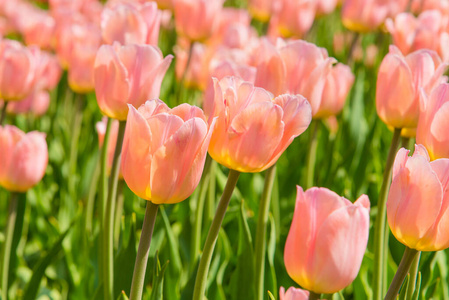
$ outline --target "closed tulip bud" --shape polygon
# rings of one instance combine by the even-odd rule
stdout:
[[[430,96],[425,93],[421,93],[421,100],[419,120],[417,128],[416,137],[417,143],[424,145],[428,151],[432,160],[439,158],[449,158],[449,138],[448,134],[449,130],[448,118],[449,110],[449,84],[445,83],[440,85],[431,92]]]
[[[226,167],[242,172],[260,172],[272,166],[293,140],[297,136],[306,130],[311,121],[311,107],[305,98],[299,95],[281,95],[273,99],[271,94],[262,88],[255,88],[252,83],[246,82],[239,78],[233,77],[226,77],[221,80],[214,79],[215,95],[212,103],[205,104],[206,114],[209,118],[218,117],[216,126],[213,133],[208,151],[212,158]]]
[[[337,60],[333,58],[328,57],[327,50],[310,43],[300,40],[290,42],[279,50],[286,69],[286,87],[288,92],[292,94],[299,94],[303,96],[309,101],[312,108],[312,115],[315,116],[319,109],[323,96],[323,92],[327,77],[332,68],[332,64]]]
[[[214,23],[218,16],[223,6],[223,0],[173,0],[176,31],[180,35],[189,39],[192,41],[202,41],[210,37],[214,26]]]
[[[109,117],[120,120],[126,120],[128,113],[128,103],[138,107],[148,99],[158,98],[163,78],[168,68],[173,57],[171,54],[163,58],[161,51],[157,47],[149,45],[129,45],[121,46],[116,43],[113,45],[105,45],[101,46],[97,53],[94,70],[95,90],[98,104],[102,113]]]
[[[399,150],[394,161],[392,183],[389,191],[387,205],[387,214],[389,226],[396,239],[408,247],[420,251],[436,251],[445,249],[449,247],[449,198],[446,193],[449,187],[449,159],[440,159],[430,162],[429,155],[423,145],[415,145],[415,151],[412,157],[408,156],[409,151],[403,148]]]
[[[281,287],[280,290],[279,295],[279,299],[282,300],[308,300],[309,298],[309,292],[298,288],[290,287],[285,293],[285,291],[284,287]]]
[[[37,64],[38,48],[28,48],[15,41],[4,39],[0,41],[0,97],[7,101],[21,100],[31,93],[34,87],[35,81],[35,76]]]
[[[370,203],[367,196],[363,195],[353,204],[348,200],[325,188],[312,188],[304,192],[301,187],[297,186],[297,194],[295,210],[290,230],[285,244],[284,260],[287,271],[292,279],[304,288],[315,293],[334,293],[348,286],[357,276],[367,246],[369,230],[369,217]]]
[[[123,3],[119,3],[105,8],[102,13],[102,17],[101,26],[103,39],[106,43],[111,44],[114,42],[118,42],[121,44],[146,44],[157,45],[158,43],[159,32],[161,17],[161,13],[157,8],[157,4],[153,2],[146,3],[141,5],[137,3]]]
[[[419,112],[419,97],[421,88],[428,93],[439,84],[448,80],[443,75],[447,67],[434,51],[426,50],[419,50],[404,57],[398,49],[394,46],[390,46],[390,52],[386,55],[381,64],[379,69],[376,90],[376,106],[377,112],[382,121],[388,125],[398,128],[416,128],[418,122]]]
[[[5,125],[0,127],[0,185],[10,191],[21,192],[25,192],[39,182],[44,176],[48,161],[48,154],[47,145],[45,139],[45,134],[35,131],[26,134],[14,126]]]
[[[198,184],[201,177],[214,121],[209,129],[204,113],[200,108],[186,104],[182,104],[170,110],[161,100],[150,100],[143,105],[137,110],[130,104],[123,145],[121,169],[124,179],[131,190],[140,197],[156,204],[177,203],[189,197]]]
[[[349,92],[351,88],[354,81],[354,76],[351,71],[351,69],[347,66],[339,63],[334,67],[330,71],[327,76],[323,91],[321,102],[318,110],[314,116],[314,118],[326,118],[331,116],[336,115],[342,110]]]

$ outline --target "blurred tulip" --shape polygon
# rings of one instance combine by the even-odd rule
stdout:
[[[212,158],[226,167],[242,172],[260,172],[272,166],[293,140],[297,136],[306,130],[311,120],[311,108],[306,99],[299,95],[282,95],[273,99],[270,93],[261,88],[255,88],[252,83],[246,82],[239,78],[233,77],[226,77],[221,80],[214,79],[215,95],[213,103],[205,103],[205,113],[209,118],[218,117],[216,126],[213,133],[208,151]]]
[[[150,100],[143,105],[137,110],[130,104],[123,146],[121,166],[124,178],[129,187],[135,194],[144,199],[149,200],[155,204],[177,203],[189,197],[199,183],[204,166],[208,146],[214,122],[212,122],[210,130],[202,110],[198,107],[182,104],[170,110],[161,100]]]
[[[120,2],[105,8],[102,13],[102,17],[101,26],[103,39],[106,43],[111,44],[114,42],[118,42],[123,45],[126,44],[146,44],[157,45],[158,43],[159,32],[161,17],[161,13],[157,8],[157,4],[154,2],[150,2],[140,5],[137,3],[132,3]]]
[[[107,165],[108,173],[110,173],[112,167],[115,149],[116,146],[119,127],[119,120],[110,120],[112,123],[110,130],[109,144],[107,146]],[[99,144],[100,148],[102,147],[104,142],[104,138],[106,131],[108,119],[107,117],[103,117],[101,121],[96,123],[96,129],[98,136]],[[123,179],[123,174],[120,168],[119,174],[119,178]]]
[[[38,61],[36,73],[36,78],[35,89],[40,90],[45,90],[49,91],[54,89],[60,81],[62,73],[62,69],[60,64],[56,56],[50,53],[45,51],[41,51],[38,57]]]
[[[338,0],[317,0],[316,3],[317,7],[316,8],[316,14],[319,15],[325,15],[329,14],[333,12],[337,6],[338,2],[341,2]]]
[[[414,128],[417,126],[419,114],[419,94],[421,89],[428,93],[435,87],[442,82],[448,81],[443,75],[447,67],[434,51],[426,50],[419,50],[404,57],[400,51],[394,46],[390,46],[390,51],[384,58],[379,69],[376,90],[376,106],[377,112],[382,121],[388,125],[398,128]]]
[[[392,183],[389,192],[387,206],[388,223],[394,236],[407,247],[421,251],[439,251],[449,247],[449,198],[446,193],[449,187],[449,159],[440,159],[430,162],[427,150],[421,145],[415,145],[415,151],[412,157],[407,156],[410,151],[403,148],[398,151],[394,162]]]
[[[28,48],[15,41],[4,39],[0,41],[0,97],[7,101],[20,100],[29,95],[34,88],[38,54],[39,52],[37,48]]]
[[[128,108],[127,104],[131,104],[137,107],[144,103],[147,99],[154,99],[159,97],[160,90],[162,81],[173,57],[171,54],[163,58],[161,51],[157,47],[149,45],[136,45],[136,44],[121,46],[115,42],[114,45],[105,45],[101,46],[97,53],[94,70],[95,88],[98,104],[102,113],[109,117],[120,120],[126,120],[128,113]]]
[[[332,68],[332,64],[337,60],[333,58],[328,57],[327,50],[310,43],[300,40],[290,42],[279,50],[286,69],[286,90],[292,94],[299,94],[303,96],[311,103],[313,117],[319,109],[323,96],[323,92],[327,77]]]
[[[173,10],[173,1],[175,0],[154,0],[157,4],[159,9],[164,10]]]
[[[298,288],[290,287],[286,293],[284,287],[280,287],[279,298],[281,300],[308,300],[309,298],[309,292]]]
[[[405,0],[386,1],[382,0],[345,0],[342,9],[342,17],[344,26],[350,30],[358,32],[365,32],[372,31],[380,27],[388,17],[393,17],[402,12],[404,12],[409,1]]]
[[[320,119],[329,117],[333,115],[337,115],[342,110],[349,92],[351,88],[355,78],[351,71],[350,67],[339,63],[328,73],[323,90],[321,102],[319,107],[317,111],[313,118]]]
[[[334,293],[348,286],[357,276],[367,246],[369,230],[369,215],[370,203],[367,196],[363,195],[353,204],[348,200],[325,188],[312,188],[304,192],[301,187],[297,186],[297,194],[295,210],[290,230],[285,244],[284,260],[287,271],[291,278],[304,288],[317,293]]]
[[[448,134],[449,130],[448,116],[449,112],[449,84],[445,83],[440,85],[431,92],[430,97],[425,93],[421,93],[421,100],[419,120],[417,128],[416,137],[417,143],[424,145],[429,152],[431,159],[444,158],[449,158],[449,138]]]
[[[404,55],[419,49],[426,49],[433,50],[441,55],[444,60],[448,57],[443,57],[445,45],[441,43],[444,38],[447,34],[444,29],[445,29],[447,21],[447,17],[445,17],[437,10],[428,10],[430,11],[425,11],[416,18],[410,13],[402,13],[396,16],[395,20],[388,19],[386,22],[386,27],[393,37],[394,44],[401,50]]]
[[[312,25],[316,14],[316,5],[315,0],[280,0],[276,2],[273,16],[270,21],[270,35],[286,37],[301,37],[308,32]]]
[[[208,38],[211,34],[214,27],[214,23],[219,15],[223,5],[223,0],[173,0],[176,30],[179,35],[187,38],[193,41],[202,41]]]
[[[50,103],[50,96],[48,92],[44,90],[36,90],[30,94],[25,98],[23,100],[10,102],[7,107],[7,112],[11,114],[23,114],[30,113],[36,116],[40,116],[44,115],[47,111]],[[0,107],[2,107],[2,104],[0,100]]]
[[[412,0],[411,7],[412,12],[417,13],[417,14],[423,12],[427,10],[438,10],[444,14],[448,15],[449,11],[449,0]]]
[[[5,125],[0,127],[0,185],[10,191],[21,192],[25,192],[39,182],[44,176],[48,161],[48,155],[47,144],[45,140],[45,134],[35,131],[26,134],[14,126]]]
[[[258,20],[262,22],[268,22],[273,12],[273,2],[275,1],[269,0],[249,0],[248,5],[248,9],[254,19]]]

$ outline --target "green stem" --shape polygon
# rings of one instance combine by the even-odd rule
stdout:
[[[142,298],[146,268],[147,266],[149,251],[154,227],[158,209],[158,205],[148,201],[147,203],[139,245],[135,263],[129,300],[141,300]]]
[[[309,144],[309,150],[307,156],[306,182],[306,189],[307,189],[313,186],[314,180],[314,175],[316,158],[318,142],[317,136],[318,128],[318,120],[312,120],[310,131],[311,134]]]
[[[377,205],[378,213],[375,223],[374,242],[374,258],[373,291],[373,300],[380,300],[384,290],[382,283],[383,278],[387,275],[384,273],[384,267],[386,263],[386,257],[385,253],[386,241],[386,203],[391,177],[391,173],[395,156],[399,145],[401,128],[395,128],[387,159]]]
[[[193,41],[191,41],[189,47],[188,57],[186,63],[179,85],[178,94],[177,93],[176,105],[180,104],[181,102],[182,96],[182,92],[183,92],[185,87],[184,84],[187,72],[191,62],[193,51],[194,46],[195,42]]]
[[[116,196],[121,157],[121,153],[126,123],[126,121],[120,121],[119,126],[116,145],[114,155],[111,172],[111,177],[109,183],[109,187],[105,211],[103,233],[103,246],[105,251],[103,253],[103,264],[104,271],[103,275],[104,287],[104,299],[116,299],[113,295],[114,287],[113,285],[114,273],[113,249],[114,217]],[[104,148],[107,148],[107,144],[104,142]]]
[[[124,199],[123,190],[124,184],[124,180],[119,178],[117,192],[117,197],[116,202],[117,204],[115,212],[114,223],[114,235],[115,249],[118,249],[119,245],[120,230],[121,218],[123,213]]]
[[[408,300],[412,299],[415,289],[416,285],[416,281],[419,268],[419,263],[421,252],[418,252],[412,263],[410,271],[410,279],[407,290],[406,297]]]
[[[396,273],[386,295],[384,300],[394,300],[397,296],[401,286],[416,256],[418,255],[419,251],[406,247],[403,256]]]
[[[262,195],[261,201],[259,207],[258,220],[256,232],[255,249],[256,282],[256,299],[263,300],[264,298],[264,277],[265,273],[264,270],[265,264],[266,242],[266,235],[269,211],[271,196],[274,180],[276,176],[276,165],[274,165],[267,170],[265,176],[264,189]]]
[[[360,33],[356,32],[357,33],[353,33],[353,37],[351,42],[347,57],[347,65],[351,66],[351,65],[353,61],[353,55],[360,37],[361,37]]]
[[[7,106],[9,102],[7,101],[3,101],[3,105],[0,116],[0,126],[2,125],[6,117],[6,114]]]
[[[197,274],[194,289],[193,300],[202,300],[205,292],[208,272],[213,252],[221,226],[223,220],[232,195],[232,193],[236,185],[240,172],[230,169],[227,182],[220,200],[205,243],[203,253],[201,257]]]
[[[100,162],[97,155],[96,162],[96,164],[91,180],[88,193],[86,207],[86,212],[84,222],[84,231],[85,229],[86,236],[90,236],[92,232],[92,226],[93,214],[95,198],[98,180],[100,175]]]
[[[213,160],[211,161],[210,180],[208,190],[206,206],[204,216],[205,221],[209,224],[212,220],[214,215],[215,210],[216,192],[216,186],[217,180],[216,175],[217,162]]]
[[[401,140],[401,147],[408,149],[409,149],[410,143],[410,138],[406,137],[402,137]]]
[[[192,245],[192,249],[191,253],[192,257],[192,261],[191,265],[193,270],[196,266],[197,261],[200,254],[201,234],[203,215],[206,196],[210,180],[212,160],[209,154],[206,158],[206,160],[203,175],[199,192],[199,197],[197,202],[197,206],[195,214],[195,218],[193,232]]]
[[[16,192],[11,192],[7,223],[6,226],[4,248],[3,246],[2,261],[1,286],[1,293],[2,299],[7,300],[8,298],[8,279],[10,262],[12,242],[13,239],[16,220],[18,203],[19,194]]]
[[[68,178],[69,184],[69,190],[73,200],[76,200],[76,191],[77,181],[79,177],[76,175],[77,170],[77,165],[78,147],[81,130],[83,115],[82,107],[84,95],[82,94],[78,94],[75,98],[75,114],[72,125],[72,136],[70,150],[69,164],[70,170],[70,174]]]
[[[316,300],[320,299],[321,294],[318,294],[312,291],[309,291],[309,298],[307,299],[312,300]]]

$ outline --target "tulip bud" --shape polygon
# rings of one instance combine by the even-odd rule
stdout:
[[[363,195],[353,204],[348,200],[325,188],[312,188],[304,192],[301,187],[297,186],[297,194],[295,210],[291,226],[285,246],[284,260],[287,271],[291,278],[304,288],[319,294],[324,293],[334,293],[348,286],[357,276],[367,246],[369,230],[369,213],[370,203],[367,196]]]
[[[388,195],[387,208],[387,214],[389,226],[396,239],[408,247],[420,251],[439,251],[449,247],[449,229],[447,225],[449,221],[449,198],[446,194],[449,187],[449,159],[440,159],[430,162],[429,155],[423,145],[415,145],[415,151],[412,157],[408,156],[409,150],[402,148],[397,153],[394,164],[392,182]]]
[[[159,97],[162,80],[168,68],[173,57],[171,54],[164,58],[158,47],[147,45],[130,45],[120,46],[117,42],[113,45],[105,45],[101,46],[97,53],[94,70],[95,88],[98,104],[102,113],[109,117],[125,121],[128,113],[128,108],[127,104],[131,104],[137,107],[144,103],[147,99],[154,99]]]
[[[426,50],[420,50],[412,53],[404,57],[398,49],[394,46],[390,46],[390,52],[386,55],[381,64],[379,69],[376,90],[376,107],[379,117],[388,125],[398,128],[416,128],[418,122],[419,112],[419,96],[421,88],[428,93],[441,82],[446,82],[448,78],[442,77],[447,67],[434,51]]]
[[[156,204],[171,203],[177,203],[189,197],[198,184],[201,177],[214,121],[209,129],[205,116],[200,108],[186,104],[182,104],[170,110],[161,100],[150,100],[137,109],[130,104],[123,145],[121,167],[124,179],[131,190],[140,197]]]
[[[284,287],[280,287],[279,298],[281,300],[308,300],[309,298],[309,292],[298,288],[290,287],[286,293]]]
[[[0,126],[0,185],[10,191],[21,192],[25,192],[39,182],[44,176],[48,161],[48,155],[47,144],[45,140],[45,134],[36,131],[30,132],[26,134],[14,126],[5,125],[7,126]]]
[[[226,77],[219,81],[214,78],[215,96],[212,103],[205,104],[206,114],[209,118],[218,117],[216,127],[213,132],[209,148],[209,153],[214,160],[227,167],[242,172],[260,172],[272,166],[293,140],[297,136],[306,130],[311,121],[311,107],[305,98],[299,95],[281,95],[272,100],[272,94],[261,88],[255,88],[252,83],[246,82],[239,78],[233,77]]]

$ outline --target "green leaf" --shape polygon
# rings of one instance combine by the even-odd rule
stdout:
[[[406,295],[410,279],[410,274],[407,274],[406,278],[405,278],[403,283],[401,287],[401,289],[399,295],[399,300],[405,300]]]
[[[277,292],[278,290],[276,273],[274,260],[276,248],[276,240],[277,236],[276,231],[276,226],[275,221],[272,215],[270,213],[269,218],[270,230],[270,234],[268,239],[267,250],[268,263],[270,270],[269,274],[267,274],[268,280],[265,281],[267,282],[266,287],[268,284],[268,289],[274,291],[274,296],[277,297]]]
[[[156,254],[154,263],[152,289],[150,300],[162,300],[163,298],[163,284],[164,274],[166,269],[169,262],[168,261],[163,265],[161,267],[159,259],[158,254]]]
[[[268,295],[270,299],[271,300],[275,300],[275,298],[271,292],[269,291],[268,290]]]
[[[123,291],[122,291],[119,296],[117,300],[129,300],[129,299],[125,292]]]
[[[62,251],[63,247],[62,244],[65,238],[69,232],[72,226],[78,218],[75,218],[71,223],[67,230],[63,233],[46,254],[46,255],[42,257],[38,262],[33,270],[33,274],[30,280],[25,289],[23,299],[26,300],[32,300],[37,299],[37,296],[42,278],[48,266],[52,263],[58,258],[58,254]]]
[[[232,276],[231,285],[231,291],[232,299],[255,299],[255,287],[254,278],[255,280],[254,271],[255,268],[254,263],[254,255],[251,235],[247,221],[246,215],[244,209],[244,201],[242,200],[240,205],[239,224],[239,231],[238,250],[236,268]]]
[[[412,300],[418,300],[419,298],[420,291],[421,285],[421,272],[418,272],[417,282],[416,283],[415,290],[413,294]]]

